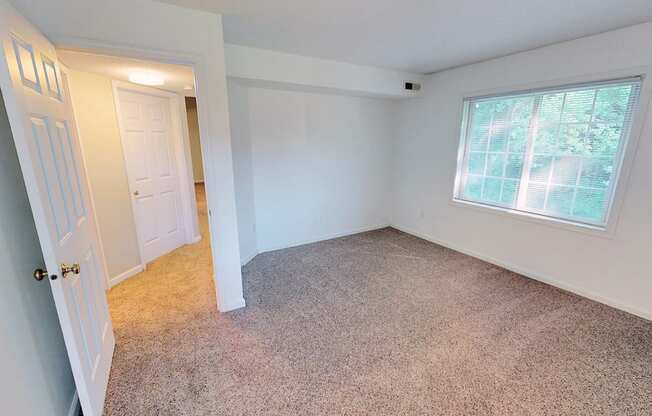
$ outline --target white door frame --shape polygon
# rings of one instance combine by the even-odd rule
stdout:
[[[112,86],[113,96],[119,127],[123,158],[126,167],[128,162],[124,150],[126,146],[123,130],[124,123],[122,119],[121,106],[119,98],[119,90],[132,92],[165,98],[169,101],[171,128],[173,135],[173,142],[175,154],[175,163],[179,178],[179,195],[181,200],[184,234],[184,240],[187,245],[198,241],[202,238],[199,233],[195,192],[193,183],[190,153],[189,133],[182,112],[185,107],[185,99],[179,94],[116,80],[112,80]],[[138,225],[136,225],[136,233],[138,240],[140,262],[142,269],[146,269],[142,250],[143,246],[143,240],[140,234]],[[130,201],[135,224],[138,217],[130,189]],[[129,178],[129,168],[127,174],[131,185],[131,178]]]
[[[54,36],[54,45],[62,49],[85,50],[91,52],[140,59],[146,59],[175,64],[192,66],[195,76],[196,94],[199,116],[200,136],[209,214],[209,225],[213,263],[215,269],[213,275],[215,285],[218,311],[225,312],[241,308],[246,306],[243,295],[237,229],[237,219],[235,211],[235,198],[232,181],[230,184],[217,174],[220,170],[216,167],[217,163],[227,163],[227,167],[232,169],[232,159],[230,142],[225,146],[220,142],[223,138],[214,136],[220,125],[214,122],[212,112],[228,111],[216,96],[204,90],[204,81],[207,89],[215,76],[224,76],[226,84],[226,74],[214,74],[215,67],[208,59],[212,59],[214,51],[198,52],[191,52],[187,49],[177,50],[154,48],[144,43],[137,43],[135,39],[127,43],[102,39],[93,39],[66,34]],[[224,237],[219,234],[223,230],[228,234]],[[215,210],[216,207],[223,207],[223,210]],[[227,152],[219,155],[218,150]],[[223,57],[223,50],[219,51]]]

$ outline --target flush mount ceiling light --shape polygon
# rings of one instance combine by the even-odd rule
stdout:
[[[129,74],[129,81],[133,83],[149,86],[160,86],[164,84],[164,78],[161,74],[151,71],[140,71]]]
[[[182,89],[187,90],[191,90],[194,88],[191,86],[184,86],[184,88]]]

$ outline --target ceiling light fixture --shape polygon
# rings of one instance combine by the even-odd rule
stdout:
[[[193,87],[191,86],[184,86],[184,88],[182,89],[189,91],[193,89]]]
[[[151,71],[140,71],[129,74],[129,81],[133,83],[149,86],[159,86],[163,85],[165,81],[163,76],[161,74]]]

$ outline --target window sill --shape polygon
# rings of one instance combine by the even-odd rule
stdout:
[[[605,228],[588,224],[579,223],[548,217],[541,215],[514,210],[507,208],[496,207],[454,198],[450,202],[451,206],[465,208],[479,212],[490,213],[513,219],[574,232],[582,233],[586,235],[608,239],[613,239],[615,234],[615,228],[612,224],[608,224]]]

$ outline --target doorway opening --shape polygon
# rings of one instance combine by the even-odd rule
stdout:
[[[134,378],[134,358],[144,368],[162,368],[156,364],[167,357],[131,356],[132,350],[152,350],[164,342],[163,351],[171,351],[178,346],[179,333],[194,321],[200,304],[203,310],[217,309],[207,206],[193,68],[185,66],[60,49],[57,54],[62,64],[68,67],[71,100],[85,164],[107,278],[105,284],[117,349],[113,357],[106,402],[109,407],[112,394],[120,394]],[[171,364],[175,357],[168,357]]]
[[[60,49],[57,54],[62,63],[70,68],[70,90],[90,187],[107,280],[104,284],[107,289],[147,272],[154,264],[175,262],[182,263],[184,259],[176,258],[174,251],[198,243],[209,231],[201,223],[207,223],[207,215],[193,69],[187,66]],[[210,239],[206,237],[207,249],[202,253],[210,259]]]

